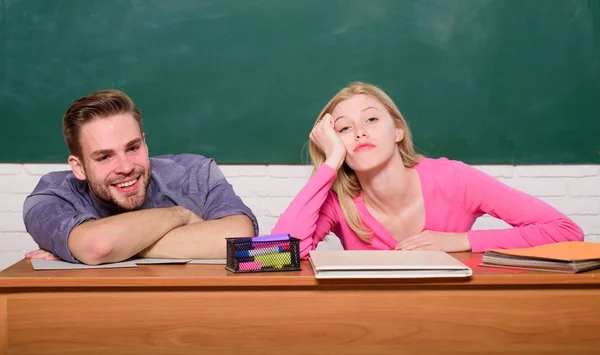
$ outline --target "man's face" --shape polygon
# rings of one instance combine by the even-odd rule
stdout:
[[[97,199],[106,204],[127,211],[139,209],[143,205],[151,173],[151,168],[145,139],[135,118],[129,114],[120,114],[103,118],[98,118],[82,126],[80,134],[81,154],[81,159],[74,156],[69,156],[69,162],[76,177],[81,180],[87,180],[89,187]]]

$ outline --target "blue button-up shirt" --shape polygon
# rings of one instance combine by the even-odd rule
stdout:
[[[252,212],[235,193],[232,187],[227,181],[214,160],[199,155],[189,154],[165,155],[150,158],[152,171],[145,201],[141,209],[177,206],[182,206],[192,211],[205,220],[211,220],[232,215],[245,214],[252,220],[256,236],[258,232],[258,224],[256,218]],[[101,204],[93,197],[86,181],[77,180],[71,171],[51,172],[42,177],[35,189],[24,201],[23,217],[27,232],[31,235],[39,247],[50,251],[64,260],[78,262],[70,252],[67,242],[70,232],[77,226],[86,221],[103,218],[120,213]]]

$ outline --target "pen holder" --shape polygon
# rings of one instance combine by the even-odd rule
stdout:
[[[300,266],[299,245],[300,240],[292,237],[287,234],[279,234],[275,235],[260,236],[252,238],[226,238],[227,250],[227,258],[226,269],[236,273],[278,271],[297,271],[301,270]]]

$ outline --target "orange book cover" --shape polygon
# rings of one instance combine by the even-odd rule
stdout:
[[[573,261],[579,261],[600,259],[600,243],[573,241],[569,241],[567,242],[563,242],[527,248],[511,249],[495,249],[490,251],[500,254],[530,258],[536,258],[570,262]]]

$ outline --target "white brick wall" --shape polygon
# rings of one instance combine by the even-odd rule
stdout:
[[[582,227],[586,235],[586,241],[600,242],[600,165],[557,165],[535,166],[476,166],[481,170],[516,188],[545,200],[567,215]],[[276,222],[279,215],[283,211],[306,182],[310,175],[311,166],[287,166],[275,165],[267,166],[243,165],[235,166],[220,166],[223,172],[238,194],[257,216],[261,229],[261,234],[268,234]],[[51,171],[70,169],[67,164],[0,164],[0,270],[21,259],[26,251],[36,249],[36,245],[24,229],[22,218],[22,205],[26,196],[35,186],[41,175]],[[475,223],[475,229],[494,229],[508,227],[505,223],[485,215]],[[322,247],[337,248],[340,243],[332,236]]]

